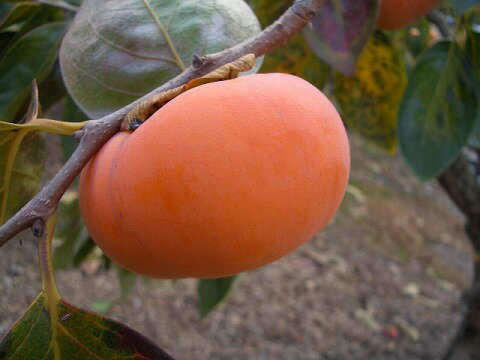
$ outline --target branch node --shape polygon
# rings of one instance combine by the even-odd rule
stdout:
[[[83,129],[81,130],[79,130],[73,133],[73,137],[75,142],[78,143],[80,143],[81,138],[84,136],[85,132]]]
[[[192,62],[192,66],[195,68],[199,68],[203,65],[203,61],[201,57],[199,55],[195,54],[193,56]]]
[[[312,17],[315,13],[316,11],[313,10],[308,8],[302,7],[299,6],[298,8],[295,6],[296,4],[291,8],[293,13],[302,20],[306,22],[308,22]]]
[[[196,69],[198,69],[210,64],[213,63],[213,60],[208,56],[209,55],[200,57],[199,55],[195,54],[193,55],[192,66]]]
[[[38,238],[42,236],[44,229],[44,221],[41,219],[39,218],[35,220],[31,227],[32,232],[34,236]]]

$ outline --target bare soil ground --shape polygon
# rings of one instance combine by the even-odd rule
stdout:
[[[461,318],[460,297],[471,281],[472,252],[463,230],[463,219],[435,182],[420,184],[399,158],[381,154],[352,135],[352,170],[350,184],[345,200],[337,216],[327,229],[289,256],[271,265],[243,274],[237,282],[229,299],[205,319],[200,320],[196,307],[195,280],[137,282],[133,293],[128,299],[114,304],[108,315],[131,326],[149,337],[178,359],[439,359],[453,336]],[[2,336],[36,296],[40,288],[34,240],[28,240],[21,247],[17,241],[10,242],[0,250],[0,336]],[[59,272],[57,278],[60,292],[70,302],[91,309],[95,302],[104,299],[115,300],[120,292],[114,272],[90,271],[84,268]]]

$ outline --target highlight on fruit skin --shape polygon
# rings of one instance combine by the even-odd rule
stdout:
[[[390,30],[395,30],[404,27],[413,23],[426,14],[440,2],[439,0],[381,0],[380,5],[379,14],[377,22],[377,27],[381,29]]]
[[[253,75],[202,85],[187,91],[166,104],[134,132],[120,132],[110,139],[82,171],[79,189],[81,214],[94,241],[114,261],[132,271],[157,278],[215,278],[231,275],[265,265],[286,255],[310,239],[330,222],[342,201],[348,180],[350,161],[348,139],[342,122],[333,105],[317,88],[300,78],[291,75],[274,73]]]

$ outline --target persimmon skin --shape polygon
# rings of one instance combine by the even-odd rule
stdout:
[[[283,74],[258,74],[203,85],[192,89],[170,101],[134,132],[120,132],[109,140],[82,171],[79,188],[81,214],[92,237],[110,259],[135,272],[158,278],[214,278],[228,276],[264,265],[284,256],[311,238],[330,221],[341,203],[348,179],[350,160],[348,140],[341,119],[330,101],[314,86],[295,76]]]
[[[424,15],[438,4],[440,0],[382,0],[380,3],[379,16],[377,22],[377,27],[381,29],[392,30],[399,29],[414,22]]]

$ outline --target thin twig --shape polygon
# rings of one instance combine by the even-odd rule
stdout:
[[[201,63],[196,62],[196,67],[190,66],[182,73],[173,79],[148,94],[117,111],[98,120],[90,122],[82,129],[83,133],[76,151],[46,186],[0,228],[0,247],[17,234],[31,226],[39,218],[45,222],[55,211],[61,198],[72,182],[91,158],[113,135],[119,131],[120,125],[127,113],[141,102],[155,95],[186,83],[191,80],[206,74],[222,65],[231,62],[248,53],[252,53],[259,57],[281,46],[302,29],[324,2],[324,0],[296,0],[277,21],[265,29],[256,36],[228,49],[201,58]]]
[[[70,12],[74,12],[74,13],[78,11],[78,7],[72,5],[64,1],[46,0],[35,0],[39,3],[59,8]]]

